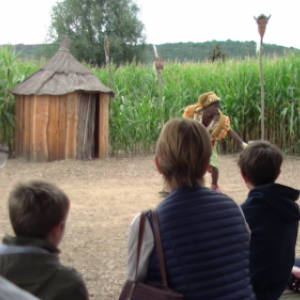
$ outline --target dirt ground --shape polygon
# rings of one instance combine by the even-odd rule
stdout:
[[[153,162],[154,156],[146,156],[131,158],[109,158],[105,160],[97,160],[85,162],[73,160],[52,162],[53,163],[30,163],[20,159],[9,160],[5,167],[0,170],[0,237],[7,233],[12,233],[8,218],[6,201],[10,188],[16,181],[37,178],[48,180],[56,184],[66,192],[71,200],[71,207],[65,237],[60,246],[62,263],[73,267],[82,274],[90,294],[90,299],[117,299],[126,277],[126,259],[128,228],[131,221],[136,214],[142,210],[154,207],[162,200],[158,193],[162,186],[161,176],[157,173]],[[220,177],[219,181],[222,191],[239,203],[243,202],[247,194],[247,190],[239,174],[236,164],[237,155],[227,155],[219,157]],[[288,157],[285,160],[279,182],[300,189],[300,159]],[[205,175],[208,187],[210,182],[209,175]],[[300,244],[297,244],[297,253],[300,254]]]

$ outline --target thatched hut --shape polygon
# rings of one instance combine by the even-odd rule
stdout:
[[[113,91],[106,86],[72,56],[69,50],[70,42],[68,38],[64,37],[59,50],[41,69],[27,78],[10,92],[16,96],[15,103],[16,131],[15,138],[15,151],[16,157],[25,157],[32,161],[50,161],[74,158],[83,160],[93,158],[105,158],[108,153],[108,130],[109,96],[114,96]]]

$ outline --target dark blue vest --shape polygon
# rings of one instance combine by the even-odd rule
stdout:
[[[198,188],[175,190],[157,207],[168,282],[169,287],[184,294],[186,300],[256,300],[250,281],[249,270],[249,239],[244,220],[236,203],[226,195],[218,193],[203,187]],[[161,282],[159,264],[155,247],[149,262],[147,280],[151,282]],[[150,215],[148,215],[151,225],[152,221]]]

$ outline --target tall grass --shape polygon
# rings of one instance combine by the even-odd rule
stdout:
[[[114,65],[110,65],[111,81],[107,68],[96,68],[86,65],[105,85],[109,86],[115,91],[116,97],[110,100],[109,122],[110,128],[110,154],[119,155],[126,153],[137,154],[153,152],[156,141],[164,122],[173,117],[181,117],[182,111],[186,105],[197,102],[199,94],[213,89],[221,98],[221,110],[230,117],[232,127],[245,141],[259,139],[261,135],[260,120],[260,85],[258,60],[254,58],[237,61],[233,60],[225,62],[209,63],[188,62],[182,63],[167,63],[162,74],[163,86],[162,96],[160,95],[156,74],[151,65],[127,64],[118,68]],[[278,58],[265,58],[263,62],[264,66],[264,75],[266,110],[265,128],[266,139],[283,148],[285,152],[292,154],[300,154],[300,143],[298,137],[300,133],[300,80],[299,76],[300,56],[296,54]],[[13,99],[6,92],[21,79],[37,69],[41,62],[13,62],[15,78],[6,88],[1,80],[0,89],[0,97],[10,104],[9,114],[13,114]],[[234,143],[230,137],[220,144],[222,151],[229,152],[237,150],[239,146]],[[4,76],[1,67],[0,74],[0,81]],[[0,64],[2,59],[0,53]]]

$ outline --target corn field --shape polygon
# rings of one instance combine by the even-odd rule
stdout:
[[[116,95],[110,102],[109,120],[110,124],[110,155],[120,155],[153,153],[155,144],[162,126],[164,122],[173,117],[180,117],[185,106],[197,102],[199,94],[212,90],[221,98],[221,110],[230,117],[232,128],[246,141],[259,139],[261,134],[260,123],[260,89],[259,68],[258,59],[245,59],[211,63],[190,62],[182,63],[171,62],[167,63],[162,74],[162,91],[159,90],[157,77],[152,65],[140,65],[133,63],[118,67],[111,65],[109,71],[106,67],[98,68],[86,65],[104,84],[112,88]],[[282,148],[287,154],[300,154],[300,143],[298,137],[300,133],[300,56],[295,54],[283,57],[265,58],[263,62],[266,110],[265,119],[266,139]],[[1,139],[11,144],[13,140],[13,97],[7,92],[18,82],[39,68],[43,62],[24,62],[18,61],[16,55],[7,49],[0,49],[0,107]],[[231,152],[240,148],[228,137],[218,146],[222,152]],[[9,52],[12,56],[11,60],[5,61],[5,57]],[[3,64],[7,64],[6,69],[1,68]],[[8,73],[12,78],[8,80]],[[10,118],[5,117],[6,112]]]
[[[197,101],[199,94],[212,90],[221,98],[221,110],[230,117],[233,129],[246,141],[259,139],[261,135],[260,120],[260,85],[258,60],[254,59],[244,59],[246,60],[211,63],[168,63],[162,73],[163,85],[162,95],[160,96],[156,75],[151,66],[127,65],[119,68],[111,67],[111,83],[106,69],[91,69],[97,77],[116,91],[116,98],[111,100],[110,109],[110,136],[111,154],[117,154],[126,151],[134,154],[152,150],[164,122],[173,117],[181,116],[184,107]],[[300,154],[300,108],[299,104],[300,96],[300,55],[291,55],[287,57],[268,59],[263,60],[264,70],[266,112],[265,117],[266,139],[282,148],[287,154]],[[220,144],[220,149],[224,152],[231,152],[240,148],[228,137]]]

